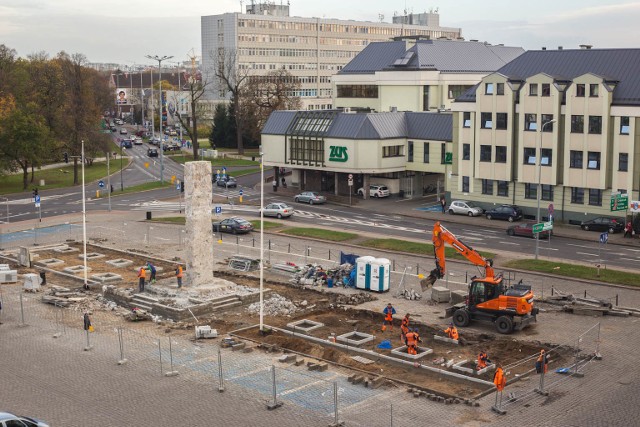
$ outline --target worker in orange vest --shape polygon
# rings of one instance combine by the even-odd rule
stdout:
[[[540,374],[541,373],[547,373],[548,364],[548,360],[544,349],[541,349],[540,353],[538,357],[535,365],[536,373]]]
[[[493,381],[498,391],[502,391],[506,385],[506,378],[504,374],[503,370],[500,364],[499,364],[495,372]]]
[[[401,327],[401,339],[407,346],[407,342],[406,335],[410,332],[409,329],[409,325],[410,315],[411,314],[407,313],[402,320]]]
[[[140,293],[144,292],[146,276],[146,270],[144,266],[140,268],[137,276],[139,280],[139,291]]]
[[[176,267],[175,272],[177,280],[178,288],[181,288],[182,286],[183,270],[181,265],[177,263]]]
[[[483,350],[479,353],[477,363],[477,370],[480,370],[486,368],[488,363],[492,363],[491,362],[488,358],[488,357],[487,353]]]
[[[385,314],[385,316],[382,327],[382,332],[386,331],[387,324],[389,325],[391,330],[393,330],[393,315],[397,313],[395,309],[390,302],[388,304],[383,311],[383,314]]]
[[[449,327],[445,330],[444,331],[450,339],[457,340],[459,339],[458,331],[457,330],[453,323],[450,323]]]
[[[422,341],[417,332],[417,329],[413,329],[406,334],[406,338],[407,350],[408,354],[416,355],[417,353],[417,344]]]

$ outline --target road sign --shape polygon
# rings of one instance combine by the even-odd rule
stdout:
[[[543,231],[552,230],[553,228],[553,222],[549,221],[548,222],[533,224],[532,229],[533,233],[539,233]]]
[[[104,181],[100,180],[98,183],[98,184],[100,188],[104,188],[105,184]]]
[[[176,190],[180,190],[181,186],[181,182],[182,181],[178,180],[176,182]]]
[[[348,177],[349,180],[353,180],[353,174],[349,174]]]
[[[600,234],[600,239],[599,239],[601,244],[606,244],[608,241],[608,232],[605,232]]]
[[[353,186],[353,179],[349,179],[348,182],[348,186]]]
[[[218,206],[216,206],[215,209],[215,214],[217,215],[221,214],[222,210],[222,207]]]
[[[243,191],[241,188],[239,191],[239,195],[242,196],[243,195]]]
[[[553,228],[553,223],[552,221],[548,221],[543,223],[543,231],[552,230]]]
[[[453,154],[452,152],[445,152],[445,155],[444,164],[452,164],[452,160]]]
[[[612,193],[610,203],[610,210],[615,211],[628,210],[628,193]]]
[[[36,203],[40,203],[41,199],[39,195],[36,195],[35,198],[34,197]]]

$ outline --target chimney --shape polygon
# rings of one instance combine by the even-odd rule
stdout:
[[[594,46],[587,44],[580,44],[579,47],[583,50],[589,50]]]
[[[547,49],[547,48],[543,46],[542,49],[544,51],[548,50]]]
[[[398,111],[396,106],[390,106],[390,110],[388,111],[392,112],[396,112]]]
[[[562,46],[558,46],[558,50],[563,50],[563,47]]]

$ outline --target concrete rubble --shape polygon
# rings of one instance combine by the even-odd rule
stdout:
[[[318,264],[308,264],[299,268],[290,281],[293,285],[304,285],[321,286],[330,284],[333,286],[356,287],[352,276],[353,265],[346,263],[335,268],[327,269]],[[289,264],[289,268],[298,267]]]
[[[604,315],[625,317],[628,316],[640,316],[640,310],[634,308],[613,306],[611,301],[594,298],[585,296],[583,297],[572,294],[567,294],[554,289],[554,295],[546,296],[540,301],[548,304],[560,306],[563,311],[575,314],[594,316],[604,316]]]
[[[269,298],[264,300],[264,314],[268,316],[289,316],[301,310],[298,306],[289,300],[275,293]],[[256,302],[249,305],[247,308],[248,312],[255,314],[260,312],[260,303]]]
[[[416,290],[410,289],[403,289],[395,296],[398,298],[403,298],[407,300],[420,300],[422,297],[421,293],[414,291]]]

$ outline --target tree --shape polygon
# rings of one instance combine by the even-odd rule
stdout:
[[[203,116],[204,111],[199,104],[199,100],[202,98],[209,83],[205,80],[203,80],[201,72],[193,72],[187,75],[187,84],[182,86],[187,89],[186,90],[191,113],[191,127],[187,126],[187,122],[178,111],[177,117],[181,125],[186,131],[192,142],[193,157],[195,161],[199,159],[198,127],[197,129],[199,118]],[[176,105],[179,103],[175,100]],[[179,92],[181,95],[182,91]]]

